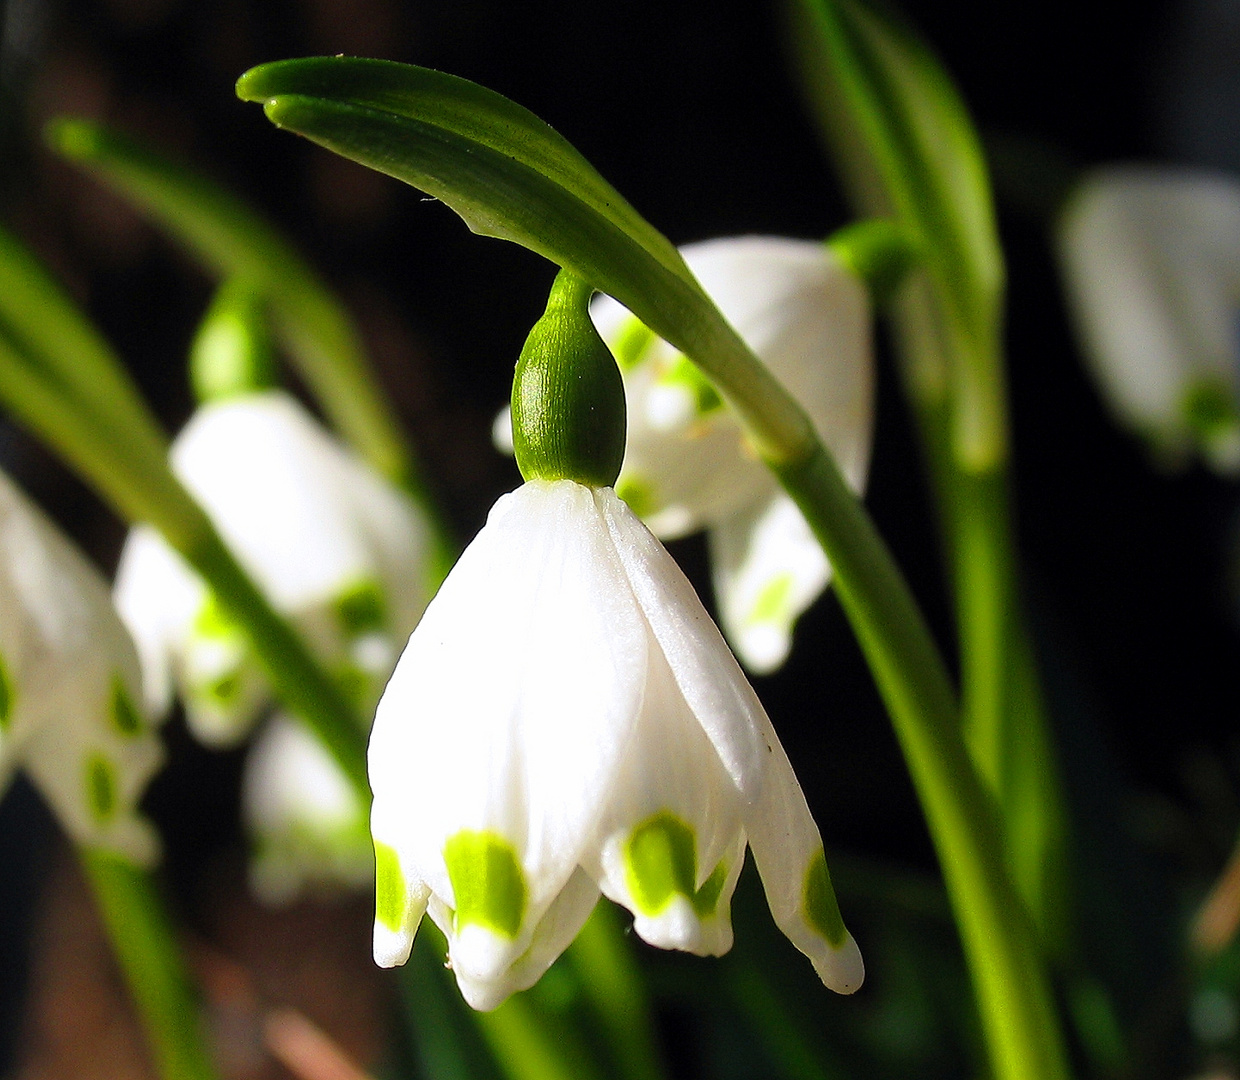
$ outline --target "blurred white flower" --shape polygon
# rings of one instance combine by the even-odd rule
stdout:
[[[852,992],[864,977],[861,957],[838,912],[817,827],[770,721],[713,622],[671,557],[612,489],[563,480],[534,480],[501,499],[426,611],[380,701],[369,751],[377,874],[375,959],[384,966],[403,963],[426,910],[449,938],[451,966],[469,1004],[486,1010],[535,982],[579,931],[601,892],[633,911],[636,931],[653,945],[719,955],[731,946],[730,902],[747,844],[752,848],[775,920],[833,990]]]
[[[268,904],[289,903],[309,887],[367,887],[373,879],[373,858],[366,807],[320,741],[303,724],[278,711],[261,729],[248,751],[242,789],[242,815],[253,844],[249,878],[254,893]]]
[[[615,300],[600,294],[590,306],[593,320],[620,363],[628,401],[627,450],[616,491],[661,539],[671,539],[708,529],[713,581],[722,627],[746,668],[761,675],[779,667],[789,655],[793,623],[827,587],[832,570],[803,516],[748,444],[736,416],[690,360],[652,332]],[[864,490],[872,441],[873,397],[872,311],[866,286],[823,243],[757,236],[711,240],[681,248],[687,264],[742,338],[805,410],[853,491]],[[511,453],[511,423],[506,411],[497,418],[492,437],[500,449]]]
[[[163,760],[162,747],[142,707],[140,667],[132,640],[115,612],[107,584],[97,571],[4,474],[0,472],[0,790],[18,767],[24,768],[70,836],[79,844],[112,850],[141,865],[153,862],[159,853],[157,836],[136,805]]]
[[[1118,419],[1148,439],[1165,459],[1182,459],[1194,446],[1216,470],[1234,475],[1240,466],[1240,181],[1215,172],[1179,167],[1129,166],[1104,169],[1090,174],[1069,199],[1059,224],[1059,247],[1069,300],[1096,380]]]
[[[364,712],[371,707],[427,600],[427,528],[413,504],[340,445],[290,395],[273,390],[231,396],[201,407],[173,443],[173,470],[205,509],[227,543],[279,612],[288,616]],[[242,740],[267,703],[269,693],[242,631],[226,617],[196,574],[149,528],[134,529],[122,554],[115,587],[116,602],[137,643],[144,665],[147,699],[154,710],[168,710],[174,680],[183,698],[190,728],[205,744],[223,746]]]

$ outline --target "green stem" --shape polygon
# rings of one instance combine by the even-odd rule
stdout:
[[[169,917],[157,888],[145,870],[112,853],[83,846],[78,850],[81,864],[94,893],[103,922],[142,1019],[157,1070],[164,1080],[216,1080],[218,1075],[206,1049],[200,1014]]]
[[[831,459],[821,449],[806,461],[774,470],[805,515],[836,571],[836,587],[887,705],[930,828],[971,969],[996,1076],[1002,1080],[1061,1080],[1069,1074],[1046,971],[1029,917],[1012,886],[993,802],[980,782],[961,738],[957,705],[947,675],[927,629],[884,543],[849,493]]]
[[[410,1031],[423,1080],[495,1080],[498,1073],[485,1048],[478,1042],[476,1022],[461,998],[443,964],[442,938],[423,927],[414,945],[409,962],[397,970],[397,977],[400,983],[402,1011]]]
[[[527,995],[517,994],[493,1011],[477,1014],[478,1025],[508,1080],[604,1080],[574,1028],[568,1023],[558,1022],[544,1010],[539,1010]]]
[[[939,505],[939,521],[955,596],[963,691],[962,720],[966,743],[977,768],[998,802],[1015,882],[1049,951],[1061,954],[1070,931],[1065,860],[1066,815],[1050,729],[1021,602],[1006,453],[981,471],[968,469],[954,451],[951,368],[949,351],[970,351],[975,365],[1003,368],[997,341],[987,349],[976,348],[962,332],[948,333],[948,318],[931,282],[922,278],[903,291],[896,308],[897,347],[901,353],[906,394],[917,418],[923,451]],[[989,425],[1007,441],[1006,407]]]
[[[653,1037],[653,1020],[640,971],[627,945],[614,905],[600,902],[566,954],[576,971],[581,988],[600,1018],[614,1060],[620,1072],[630,1080],[664,1080],[666,1075]]]

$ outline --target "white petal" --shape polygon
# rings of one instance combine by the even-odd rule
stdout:
[[[789,654],[793,624],[823,591],[831,577],[831,568],[816,538],[791,498],[779,490],[772,498],[714,526],[709,534],[712,576],[724,632],[749,671],[759,674],[767,674],[781,666]]]
[[[635,916],[634,928],[649,944],[707,954],[718,951],[718,935],[707,930],[703,923],[715,924],[720,910],[726,914],[730,894],[716,891],[729,876],[734,884],[745,846],[741,823],[742,798],[684,698],[657,643],[652,640],[650,670],[637,728],[598,828],[598,839],[582,861],[607,897],[627,907]]]
[[[820,243],[765,237],[745,237],[709,241],[682,249],[687,263],[737,331],[808,413],[854,491],[863,488],[872,437],[873,384],[872,319],[866,288]],[[679,352],[655,338],[636,362],[623,365],[629,409],[628,450],[617,489],[660,537],[669,538],[720,522],[764,499],[777,487],[773,478],[749,449],[739,424],[729,409],[702,410],[694,403],[696,381]],[[612,299],[600,296],[592,303],[592,317],[607,342],[619,349],[634,323],[632,317]]]
[[[599,890],[589,876],[579,869],[572,876],[535,928],[528,948],[502,975],[488,980],[474,979],[456,959],[456,941],[449,935],[452,966],[464,999],[475,1010],[488,1011],[498,1007],[512,994],[532,987],[575,938],[591,914],[599,898]]]
[[[372,853],[366,813],[348,780],[320,742],[303,724],[279,713],[263,728],[247,755],[242,787],[242,814],[255,849],[249,880],[259,898],[274,905],[292,901],[307,884],[339,884],[357,888],[369,883],[372,873]]]
[[[1184,411],[1187,396],[1198,386],[1216,384],[1236,402],[1240,399],[1236,318],[1240,303],[1240,182],[1223,175],[1196,169],[1128,166],[1095,172],[1073,195],[1060,222],[1059,246],[1069,295],[1098,384],[1117,414],[1134,428],[1172,443],[1192,439]]]
[[[823,983],[838,993],[853,993],[864,979],[864,966],[857,945],[841,922],[829,881],[821,838],[784,750],[768,720],[767,733],[769,752],[761,796],[746,815],[746,829],[773,917],[788,939],[810,958]]]
[[[854,492],[863,490],[872,442],[874,379],[871,308],[866,288],[823,244],[776,237],[752,236],[711,240],[686,246],[682,251],[687,264],[729,321],[774,375],[810,415],[819,434]]]
[[[667,660],[679,690],[716,751],[729,777],[747,800],[753,797],[760,785],[766,748],[761,734],[766,714],[695,590],[663,546],[610,489],[600,489],[594,494],[602,509],[630,585],[653,634]]]
[[[402,644],[423,610],[428,594],[428,528],[408,498],[383,481],[332,437],[292,398],[278,390],[229,398],[200,409],[173,444],[174,471],[201,502],[232,549],[277,609],[291,618],[312,648],[333,666],[362,677],[361,712],[372,706]],[[169,664],[184,695],[190,728],[207,745],[226,746],[242,740],[265,706],[270,692],[241,629],[220,616],[191,571],[149,531],[135,529],[119,570],[117,596],[141,643],[153,701],[166,701]],[[349,613],[366,615],[364,623],[349,623]]]
[[[859,987],[863,971],[856,945],[840,923],[843,936],[833,943],[834,928],[826,917],[835,899],[828,882],[824,892],[817,876],[810,878],[823,846],[803,795],[767,715],[687,580],[659,543],[607,488],[595,493],[604,510],[634,592],[685,699],[745,799],[744,824],[777,923],[794,944],[809,956],[824,983],[843,993]],[[811,891],[815,902],[806,906]]]
[[[77,842],[112,849],[140,863],[151,863],[158,855],[154,832],[137,816],[136,805],[149,780],[163,761],[162,749],[142,706],[141,679],[136,651],[111,602],[109,589],[97,571],[9,481],[0,473],[0,660],[3,664],[8,716],[5,752],[10,762],[21,762],[65,828]]]
[[[460,934],[453,959],[470,977],[484,981],[500,976],[528,946],[533,928],[574,872],[584,844],[592,837],[604,796],[610,789],[638,709],[646,659],[645,627],[589,489],[568,481],[530,483],[497,502],[488,522],[454,568],[412,636],[380,704],[368,754],[376,817],[392,823],[391,844],[446,905],[457,908],[444,853],[446,843],[460,834],[495,838],[516,856],[526,892],[518,934],[499,944]]]
[[[182,628],[190,623],[204,602],[205,591],[201,583],[180,557],[166,545],[158,533],[148,526],[138,526],[131,531],[122,550],[115,577],[113,596],[118,612],[133,637],[142,664],[144,697],[152,715],[165,716],[171,708],[173,692],[173,650]]]

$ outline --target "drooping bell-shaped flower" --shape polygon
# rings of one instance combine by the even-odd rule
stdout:
[[[141,673],[135,647],[112,604],[109,588],[99,573],[4,474],[0,472],[0,791],[16,769],[23,767],[75,843],[114,851],[138,864],[150,864],[158,854],[157,836],[136,805],[163,760],[162,748],[142,705]]]
[[[628,403],[627,450],[616,491],[661,539],[674,539],[700,530],[708,530],[713,580],[721,623],[733,648],[751,671],[764,674],[781,666],[790,651],[793,624],[827,586],[832,570],[803,516],[748,444],[738,419],[695,365],[610,297],[599,295],[592,301],[592,318],[621,365]],[[828,244],[754,235],[686,245],[680,252],[709,295],[764,364],[804,408],[852,489],[860,494],[865,484],[872,440],[873,406],[872,309],[865,282],[843,263]],[[496,423],[496,442],[504,445],[507,423],[503,416]]]
[[[373,702],[426,601],[426,527],[414,505],[339,444],[292,397],[276,389],[232,395],[202,406],[174,441],[171,458],[174,471],[207,511],[220,533],[278,611],[289,617],[363,708]],[[204,584],[153,530],[135,528],[123,551],[116,582],[116,604],[133,632],[143,658],[151,707],[167,709],[174,681],[183,697],[190,727],[204,743],[229,746],[244,737],[268,700],[268,691],[241,629],[225,616]]]
[[[252,855],[249,874],[250,887],[261,900],[273,905],[288,903],[310,888],[366,887],[372,882],[373,862],[366,806],[318,738],[305,725],[278,711],[263,725],[247,753],[242,790],[242,816],[251,839]]]
[[[819,834],[792,769],[764,710],[695,592],[663,547],[612,489],[624,453],[624,394],[616,365],[588,319],[589,288],[563,273],[519,360],[512,396],[516,458],[527,483],[498,501],[486,524],[453,569],[413,634],[379,705],[369,751],[377,873],[375,960],[385,966],[403,963],[426,911],[449,938],[451,967],[469,1004],[486,1010],[534,983],[579,931],[601,893],[632,910],[636,932],[653,945],[718,955],[731,947],[730,899],[748,847],[752,849],[775,920],[832,989],[851,993],[864,976],[860,956],[838,913]]]
[[[1196,449],[1213,468],[1228,475],[1240,472],[1240,212],[1240,180],[1214,172],[1188,168],[1127,166],[1108,168],[1089,175],[1068,200],[1059,222],[1059,247],[1068,295],[1088,360],[1100,390],[1119,420],[1148,440],[1161,458],[1175,462]]]

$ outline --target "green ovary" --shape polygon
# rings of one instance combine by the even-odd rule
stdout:
[[[805,877],[803,888],[803,905],[806,921],[836,949],[842,945],[846,936],[846,931],[831,882],[824,851],[820,848],[810,861]]]
[[[387,845],[375,840],[374,845],[376,869],[376,920],[395,933],[403,928],[408,911],[408,888],[395,850]]]
[[[699,917],[708,917],[715,912],[727,875],[726,865],[721,861],[700,889],[695,889],[696,873],[696,839],[692,828],[670,812],[662,811],[637,826],[625,844],[624,855],[626,885],[635,906],[646,916],[658,916],[678,894],[688,899]]]
[[[513,847],[502,837],[492,832],[464,830],[448,839],[444,847],[444,860],[455,898],[455,924],[457,929],[469,923],[484,927],[508,938],[515,938],[520,930],[527,903],[528,891],[523,872]]]

